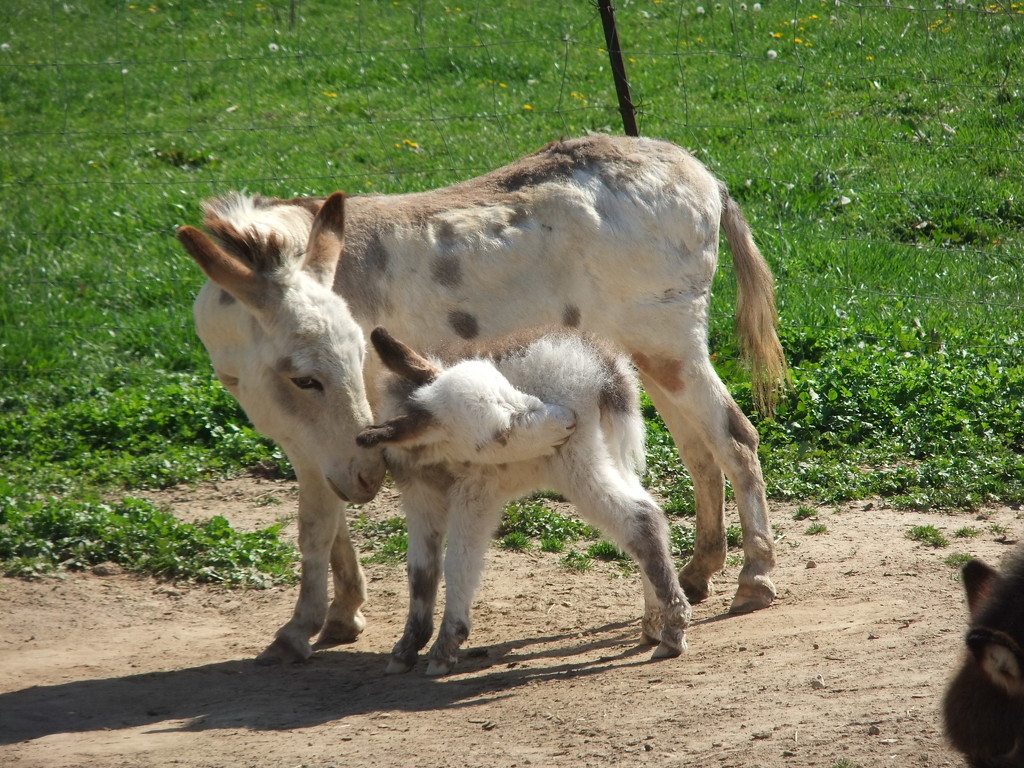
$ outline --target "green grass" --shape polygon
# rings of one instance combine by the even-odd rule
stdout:
[[[828,533],[828,529],[825,524],[818,522],[814,522],[807,526],[804,532],[807,535],[819,535]]]
[[[913,527],[906,532],[906,536],[911,539],[935,548],[942,548],[948,546],[949,542],[947,538],[933,525],[922,525]]]
[[[620,128],[600,23],[591,3],[490,3],[471,8],[388,0],[349,4],[303,1],[293,22],[274,4],[253,2],[150,5],[83,1],[23,3],[8,12],[0,64],[0,342],[0,476],[6,478],[5,510],[26,517],[66,504],[235,473],[254,465],[289,474],[284,455],[254,431],[216,380],[191,326],[190,304],[203,279],[172,237],[178,225],[199,222],[201,198],[240,188],[269,195],[418,191],[482,173],[560,136]],[[1024,502],[1024,348],[1020,333],[1024,263],[1024,158],[1019,151],[1024,102],[1018,52],[1024,48],[1024,8],[967,3],[940,9],[780,2],[703,4],[666,1],[622,6],[617,14],[642,132],[686,145],[726,181],[743,208],[777,277],[783,342],[794,376],[775,420],[756,420],[770,499],[826,504],[879,495],[897,507],[972,509],[993,501]],[[677,557],[687,551],[693,491],[664,426],[646,402],[650,443],[647,482],[666,497]],[[729,258],[724,256],[711,307],[711,345],[719,371],[745,411],[751,413],[750,390],[731,331],[736,288]],[[561,552],[594,535],[541,512],[521,514],[513,507],[503,536],[521,534],[546,551]],[[390,548],[371,557],[400,558],[401,532],[379,532]]]
[[[797,521],[817,518],[818,514],[817,511],[805,505],[799,505],[792,518]]]
[[[973,555],[966,553],[955,553],[947,556],[944,560],[946,564],[957,569],[961,567],[973,558]]]
[[[151,573],[171,579],[182,579],[233,586],[264,586],[294,582],[295,550],[277,540],[277,526],[250,533],[239,533],[221,516],[199,523],[184,523],[145,501],[128,497],[116,504],[54,499],[20,507],[0,502],[0,574],[18,576],[37,576],[57,569],[81,570],[105,562],[114,562],[132,571]]]

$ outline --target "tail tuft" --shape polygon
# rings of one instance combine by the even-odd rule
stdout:
[[[722,184],[720,188],[723,202],[722,227],[732,255],[738,283],[738,290],[735,327],[744,358],[750,363],[754,404],[759,412],[766,415],[772,415],[780,395],[788,382],[788,369],[777,333],[778,316],[776,307],[774,278],[765,260],[754,241],[750,228],[742,211]]]

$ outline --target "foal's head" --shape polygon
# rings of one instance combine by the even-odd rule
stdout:
[[[484,357],[474,357],[443,367],[422,356],[379,327],[371,333],[371,340],[381,360],[394,376],[387,388],[385,408],[391,418],[383,424],[364,429],[357,438],[359,445],[367,447],[389,445],[404,449],[429,448],[430,461],[459,462],[477,464],[509,463],[548,456],[569,439],[576,426],[575,414],[561,406],[547,403],[514,387],[491,360]]]

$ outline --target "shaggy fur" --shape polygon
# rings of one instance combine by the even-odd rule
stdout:
[[[944,700],[944,716],[946,733],[955,748],[964,754],[971,768],[1024,768],[1024,546],[1020,546],[1001,573],[977,559],[969,561],[961,571],[970,611],[970,627],[966,635],[967,650],[960,668],[950,684]]]
[[[409,572],[410,609],[405,631],[394,649],[389,672],[409,671],[431,634],[443,539],[449,540],[444,561],[446,592],[444,618],[429,656],[428,675],[447,674],[457,661],[458,650],[470,631],[470,605],[483,568],[486,548],[507,501],[537,489],[553,488],[579,505],[580,513],[639,561],[645,586],[644,634],[659,643],[654,657],[677,656],[685,647],[684,632],[691,610],[677,581],[669,551],[668,528],[660,509],[639,483],[637,471],[643,460],[643,424],[637,396],[637,384],[625,359],[613,355],[595,339],[569,329],[540,333],[478,350],[477,356],[446,366],[438,360],[426,360],[378,327],[370,339],[396,378],[382,388],[390,394],[380,406],[385,423],[365,429],[356,440],[363,447],[385,445],[388,464],[400,490],[409,528]]]

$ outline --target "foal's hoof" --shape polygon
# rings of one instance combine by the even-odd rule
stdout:
[[[775,587],[767,576],[757,576],[751,581],[740,585],[735,595],[729,613],[734,614],[745,614],[768,607],[773,602],[776,595]]]
[[[319,650],[336,646],[342,644],[348,644],[356,641],[365,628],[366,624],[365,620],[360,612],[356,612],[349,621],[333,620],[328,620],[323,627],[313,648]]]
[[[653,610],[646,613],[641,620],[641,643],[647,645],[658,645],[662,639],[662,632],[664,624],[664,618],[661,610],[653,611]]]
[[[312,649],[308,642],[297,644],[282,637],[278,637],[262,652],[256,658],[256,663],[265,666],[306,662],[312,655]]]
[[[651,659],[656,660],[679,657],[685,651],[687,647],[684,637],[679,645],[669,644],[663,642],[657,646],[652,654]]]

